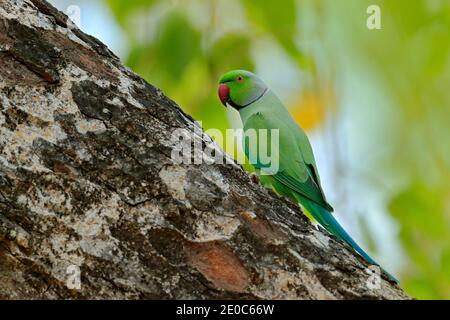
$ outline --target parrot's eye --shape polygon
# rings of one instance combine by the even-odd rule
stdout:
[[[238,76],[237,79],[237,81],[243,81],[243,77],[242,76]]]

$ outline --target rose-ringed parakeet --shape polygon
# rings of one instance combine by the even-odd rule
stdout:
[[[349,235],[332,215],[333,209],[326,199],[321,186],[319,175],[310,143],[304,131],[295,121],[279,99],[258,76],[250,72],[242,70],[233,70],[220,77],[218,93],[221,101],[226,107],[227,104],[238,110],[244,126],[244,133],[250,130],[258,132],[262,129],[266,129],[268,133],[263,139],[269,140],[271,130],[278,129],[279,138],[276,145],[270,145],[271,148],[278,148],[278,171],[271,172],[267,164],[260,161],[260,154],[254,154],[257,148],[250,148],[248,139],[244,139],[244,150],[247,158],[257,160],[252,162],[258,175],[263,180],[265,185],[269,184],[279,193],[288,197],[301,204],[312,216],[315,220],[329,232],[346,243],[364,258],[370,265],[378,265]],[[396,278],[384,271],[390,280],[398,282]],[[263,136],[258,134],[258,141]],[[267,144],[273,143],[272,139]]]

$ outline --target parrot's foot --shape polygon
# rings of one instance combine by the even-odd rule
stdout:
[[[258,184],[260,184],[260,179],[258,175],[254,173],[250,173],[250,179],[253,183]]]

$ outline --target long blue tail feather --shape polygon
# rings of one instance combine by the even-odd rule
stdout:
[[[334,217],[333,214],[320,206],[300,196],[296,196],[297,200],[302,203],[302,204],[319,223],[329,232],[334,235],[339,239],[345,242],[351,247],[360,255],[371,265],[375,265],[379,266],[379,264],[366,253],[350,236],[342,227]],[[397,279],[385,270],[380,267],[383,272],[387,275],[390,280],[396,283],[400,283]]]

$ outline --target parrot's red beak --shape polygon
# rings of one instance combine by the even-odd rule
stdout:
[[[225,83],[223,83],[219,85],[218,89],[218,93],[220,100],[225,107],[229,97],[230,90],[229,88]]]

